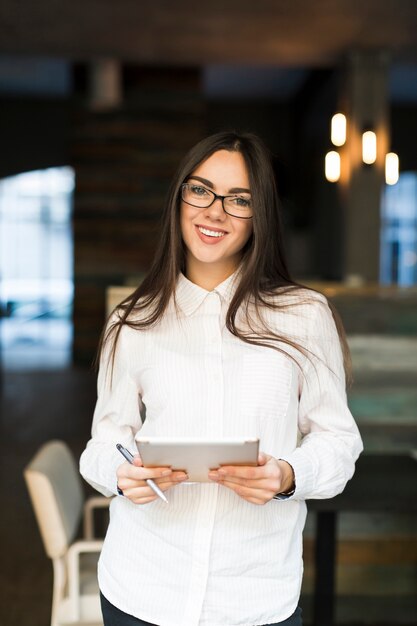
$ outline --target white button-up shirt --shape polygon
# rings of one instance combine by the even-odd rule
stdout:
[[[272,329],[304,345],[311,353],[309,359],[297,352],[291,352],[301,364],[301,369],[286,355],[270,348],[248,345],[231,334],[225,327],[225,315],[235,289],[236,273],[209,293],[180,275],[175,297],[159,325],[140,332],[124,325],[118,343],[111,387],[106,371],[108,348],[104,352],[98,380],[98,399],[93,420],[92,437],[81,457],[81,472],[86,480],[107,497],[116,493],[116,468],[124,461],[114,446],[118,441],[136,453],[135,436],[208,437],[260,437],[260,450],[291,463],[296,479],[296,493],[285,501],[273,500],[262,506],[249,503],[224,486],[215,483],[181,484],[168,490],[169,506],[159,499],[144,505],[135,505],[122,496],[112,499],[110,524],[99,563],[99,587],[110,602],[125,612],[159,626],[250,626],[280,622],[293,614],[298,602],[302,577],[302,532],[306,515],[305,498],[330,498],[341,491],[351,476],[362,445],[358,430],[347,407],[341,351],[332,315],[323,296],[305,292],[277,296],[277,302],[297,304],[280,312],[265,309],[265,318]]]

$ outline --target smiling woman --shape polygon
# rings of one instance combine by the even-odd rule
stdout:
[[[224,205],[227,199],[232,206],[239,206],[239,202],[250,202],[250,189],[248,173],[244,159],[240,153],[221,150],[214,153],[190,174],[188,181],[200,181],[208,187],[186,185],[187,194],[182,193],[181,214],[181,231],[186,250],[186,275],[194,283],[208,290],[212,290],[235,271],[240,261],[243,249],[252,233],[253,228],[251,220],[238,218],[225,212]],[[243,189],[246,196],[237,195],[236,189]],[[249,211],[245,206],[244,211]]]
[[[164,213],[160,243],[150,272],[136,291],[115,309],[102,336],[98,393],[91,438],[81,458],[81,472],[88,482],[105,495],[120,495],[112,501],[112,515],[98,569],[105,625],[214,626],[221,624],[242,624],[302,626],[298,603],[302,572],[301,539],[306,513],[305,499],[330,497],[341,491],[354,472],[354,463],[362,448],[360,436],[346,403],[342,332],[339,337],[332,313],[323,296],[296,284],[290,277],[285,258],[279,205],[269,153],[258,137],[250,134],[220,133],[202,140],[185,156],[172,183]],[[206,481],[189,483],[185,472],[165,467],[144,467],[138,453],[131,464],[121,462],[116,442],[135,452],[137,437],[153,437],[215,439],[260,439],[258,466],[232,464],[207,472]],[[168,507],[148,485],[151,478],[168,497]]]

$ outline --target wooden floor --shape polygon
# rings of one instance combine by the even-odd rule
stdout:
[[[0,626],[47,626],[50,618],[52,579],[52,567],[44,552],[22,476],[23,469],[41,444],[50,439],[56,438],[65,440],[78,458],[88,438],[95,399],[95,374],[83,368],[64,371],[22,373],[18,372],[3,374],[2,379],[0,437],[0,490],[1,504],[0,527],[1,549],[0,584]],[[340,575],[340,587],[337,603],[337,624],[384,626],[417,626],[417,603],[411,587],[416,581],[415,564],[406,556],[404,563],[372,565],[364,569],[364,563],[351,563],[345,554]],[[311,570],[310,558],[311,546],[307,537],[306,574],[301,601],[307,626],[311,618],[311,582],[314,574]],[[349,594],[349,577],[359,577],[367,579],[361,584],[360,593]],[[311,519],[307,526],[307,536],[311,525]],[[391,588],[393,593],[386,592]]]

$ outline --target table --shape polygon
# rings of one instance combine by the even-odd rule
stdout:
[[[354,476],[348,483],[343,493],[331,499],[325,500],[308,500],[308,510],[317,514],[315,556],[315,581],[313,611],[313,626],[334,626],[336,543],[337,514],[342,511],[375,512],[417,513],[417,461],[411,450],[409,454],[363,454],[358,460]]]

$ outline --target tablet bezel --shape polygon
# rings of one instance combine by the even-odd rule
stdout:
[[[181,470],[186,471],[191,482],[211,482],[207,475],[211,469],[217,469],[223,465],[238,465],[257,466],[259,450],[259,439],[254,437],[213,439],[193,438],[178,438],[136,436],[136,442],[139,454],[145,467],[170,467],[174,470]]]

